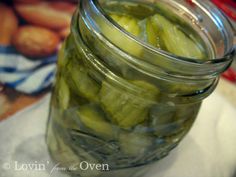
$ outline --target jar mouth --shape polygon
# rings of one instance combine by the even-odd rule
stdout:
[[[174,60],[187,62],[195,64],[212,64],[223,63],[229,61],[231,61],[235,53],[235,49],[233,48],[223,56],[221,57],[216,57],[214,58],[201,60],[193,58],[176,55],[167,51],[163,50],[151,45],[128,32],[117,24],[108,16],[107,16],[105,12],[103,13],[104,17],[106,17],[110,22],[116,28],[124,34],[143,47],[147,48],[148,50],[164,56],[165,57],[171,58]]]
[[[99,1],[100,0],[89,0],[88,2],[95,11],[97,16],[92,20],[91,25],[96,32],[95,33],[99,34],[105,39],[109,41],[108,37],[102,31],[99,22],[103,21],[103,25],[105,24],[106,27],[115,29],[119,34],[125,38],[133,41],[137,45],[141,47],[147,51],[150,55],[148,56],[161,56],[162,61],[164,57],[167,62],[172,62],[180,66],[175,69],[186,68],[186,73],[185,71],[186,76],[206,76],[211,77],[211,76],[215,77],[217,73],[218,74],[224,71],[228,68],[232,61],[235,54],[235,49],[233,46],[233,31],[232,27],[229,23],[225,16],[216,8],[213,9],[212,13],[207,13],[216,26],[218,26],[223,34],[225,42],[224,51],[222,56],[212,57],[209,59],[200,60],[198,59],[179,56],[157,48],[151,45],[128,32],[116,23],[106,12],[103,8]],[[201,3],[193,1],[194,5],[200,8],[201,10],[206,12],[210,8],[214,7],[212,3],[207,2]],[[132,62],[140,64],[136,56],[132,56]],[[111,41],[110,41],[113,46],[118,47]],[[81,1],[81,8],[83,5],[84,1]],[[144,64],[145,60],[140,63]],[[186,67],[191,68],[189,71]],[[123,52],[122,49],[118,49]],[[150,64],[156,64],[147,62]],[[171,72],[173,74],[175,73]]]
[[[159,49],[158,48],[151,45],[137,37],[128,32],[123,28],[116,23],[104,10],[99,2],[98,1],[100,0],[93,0],[97,7],[99,11],[100,11],[104,18],[110,22],[110,25],[112,25],[116,28],[122,33],[126,35],[133,40],[142,46],[147,48],[150,50],[162,55],[173,58],[177,60],[179,60],[189,62],[202,64],[207,63],[213,63],[211,64],[218,63],[228,61],[234,53],[234,49],[233,48],[229,51],[225,53],[222,57],[217,57],[206,60],[201,60],[193,58],[176,55],[167,51]],[[198,3],[195,1],[191,2],[197,4],[194,4],[202,7],[200,8],[206,8],[200,3]],[[231,32],[233,35],[233,30],[231,24],[229,24]],[[227,16],[226,18],[224,14],[221,14],[224,19],[228,21]],[[205,5],[209,5],[207,2]]]

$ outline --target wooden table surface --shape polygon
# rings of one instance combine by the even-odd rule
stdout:
[[[40,100],[45,94],[41,94],[36,96],[31,96],[23,94],[9,88],[3,88],[1,85],[0,87],[0,121],[9,117],[19,111],[36,102]]]

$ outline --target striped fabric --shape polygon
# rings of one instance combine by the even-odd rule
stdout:
[[[20,54],[12,47],[4,47],[0,46],[0,82],[9,87],[13,88],[18,91],[29,94],[33,94],[38,93],[50,86],[51,86],[55,75],[56,67],[56,62],[57,58],[56,54],[50,57],[42,59],[34,59],[34,60],[27,58]]]

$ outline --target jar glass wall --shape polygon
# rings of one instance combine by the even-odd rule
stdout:
[[[223,15],[209,3],[190,5],[181,1],[150,1],[135,0],[131,1],[105,0],[81,1],[80,8],[75,14],[72,22],[71,33],[64,43],[59,55],[57,78],[51,101],[51,108],[48,125],[47,138],[48,146],[53,159],[61,165],[68,168],[69,173],[82,176],[136,176],[141,175],[146,166],[166,156],[181,140],[190,129],[199,111],[202,100],[208,96],[216,87],[219,74],[227,68],[231,62],[234,55],[232,37],[232,30]],[[177,56],[153,47],[121,28],[108,14],[114,11],[134,15],[141,19],[154,14],[160,11],[184,26],[198,35],[196,39],[204,44],[206,52],[207,60],[199,60]],[[93,169],[89,168],[84,170],[82,166],[84,162],[99,165],[99,168]],[[172,14],[165,14],[171,9]]]

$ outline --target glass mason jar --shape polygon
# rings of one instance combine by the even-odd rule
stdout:
[[[173,0],[169,1],[161,0],[156,1],[138,0],[128,1],[122,0],[87,0],[81,2],[72,20],[71,33],[64,43],[59,54],[58,69],[55,87],[52,95],[50,116],[48,124],[47,139],[49,150],[53,159],[75,176],[109,176],[129,177],[134,176],[142,176],[142,172],[148,165],[164,157],[177,145],[190,129],[198,113],[202,100],[211,94],[217,84],[220,74],[228,68],[234,56],[232,29],[224,15],[211,4],[206,1],[202,2],[193,1],[190,5],[187,1]],[[174,20],[197,34],[200,40],[204,42],[204,47],[207,52],[207,60],[199,60],[177,56],[158,49],[146,43],[124,30],[107,15],[107,11],[115,10],[124,13],[130,13],[141,18],[156,13],[156,9],[160,9]]]

